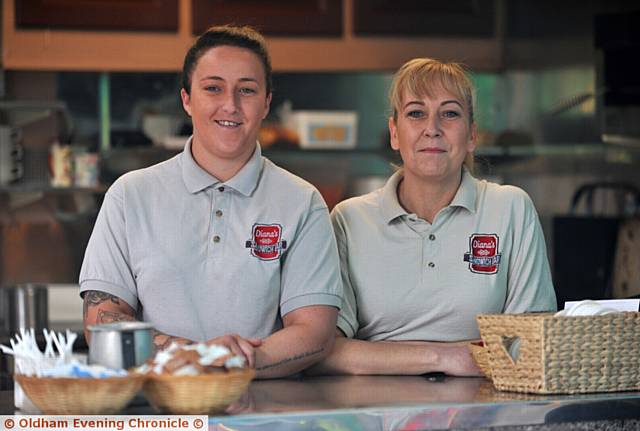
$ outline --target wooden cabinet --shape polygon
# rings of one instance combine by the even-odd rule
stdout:
[[[274,71],[281,72],[320,71],[393,71],[410,58],[428,56],[446,60],[462,61],[474,70],[499,70],[502,66],[502,40],[491,31],[494,21],[491,15],[494,1],[499,5],[501,0],[449,0],[444,7],[429,0],[210,0],[2,0],[2,67],[11,70],[91,71],[140,71],[173,72],[181,70],[184,56],[197,35],[213,24],[229,23],[254,25],[266,35]],[[76,16],[70,24],[60,11],[50,17],[42,11],[40,19],[48,23],[45,28],[24,22],[25,6],[36,4],[46,8],[57,5],[72,10],[93,10],[94,18],[110,7],[114,15],[104,15],[99,22],[91,22],[90,13],[86,14],[86,26],[82,30],[70,29],[80,21]],[[153,12],[177,20],[177,31],[143,31],[143,22],[149,20],[158,25],[165,18],[151,19]],[[119,21],[117,13],[124,13],[129,21],[122,20],[121,28],[108,27]],[[447,25],[438,22],[443,16],[453,16]],[[28,16],[39,16],[32,9]],[[436,10],[441,18],[432,17]]]
[[[93,30],[155,31],[175,32],[178,28],[178,0],[138,0],[134,1],[110,0],[91,1],[75,0],[15,0],[15,20],[17,28],[31,28]]]
[[[432,36],[480,37],[491,37],[494,33],[494,0],[447,0],[446,2],[430,0],[354,0],[354,34],[359,35],[387,35]]]
[[[342,35],[342,0],[272,0],[268,1],[260,0],[193,0],[192,6],[193,26],[194,35],[200,34],[212,25],[232,23],[239,25],[249,25],[261,31],[266,36],[329,36],[338,37]]]

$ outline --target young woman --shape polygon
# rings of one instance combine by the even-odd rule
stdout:
[[[338,256],[326,204],[314,186],[280,168],[262,156],[257,137],[262,120],[267,116],[271,100],[271,65],[263,36],[247,27],[222,26],[212,28],[199,37],[184,58],[182,105],[192,120],[194,131],[183,152],[165,162],[123,175],[109,188],[88,245],[80,276],[80,289],[85,303],[84,326],[138,318],[153,323],[156,330],[154,342],[158,349],[175,342],[203,341],[225,345],[257,369],[259,377],[278,377],[298,372],[327,355],[333,344],[337,311],[342,301]]]

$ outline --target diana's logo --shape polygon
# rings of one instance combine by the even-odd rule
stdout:
[[[464,253],[464,261],[469,263],[469,268],[471,272],[483,274],[493,274],[497,273],[501,258],[501,254],[498,251],[499,239],[497,234],[473,234],[470,238],[470,252]]]
[[[282,229],[281,225],[277,224],[254,224],[252,231],[252,239],[246,241],[245,246],[251,249],[251,255],[262,260],[272,260],[277,259],[281,256],[282,250],[286,249],[286,241],[281,239]]]

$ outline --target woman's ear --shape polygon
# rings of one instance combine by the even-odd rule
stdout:
[[[183,108],[188,115],[191,116],[190,100],[190,96],[183,87],[180,92],[181,99]]]
[[[272,99],[272,93],[269,93],[266,98],[265,101],[265,111],[263,117],[262,115],[262,120],[264,120],[268,115],[270,111],[270,106]]]
[[[477,127],[476,123],[473,123],[470,128],[470,134],[467,145],[467,152],[471,153],[472,152],[476,149],[477,145]]]
[[[388,120],[388,125],[390,137],[390,145],[392,149],[398,151],[399,149],[399,145],[397,133],[397,128],[396,123],[392,115]]]

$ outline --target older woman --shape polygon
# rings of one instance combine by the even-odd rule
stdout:
[[[476,144],[476,127],[473,116],[473,86],[461,65],[424,58],[408,61],[395,75],[389,95],[393,113],[388,123],[392,148],[400,153],[404,166],[391,177],[382,189],[340,203],[333,211],[332,218],[340,252],[345,298],[338,320],[339,336],[333,354],[315,370],[322,372],[357,374],[420,374],[430,372],[444,372],[451,375],[479,375],[465,342],[479,337],[475,316],[480,313],[517,313],[554,310],[556,304],[543,235],[536,211],[529,196],[519,188],[494,184],[474,178],[470,169]]]

